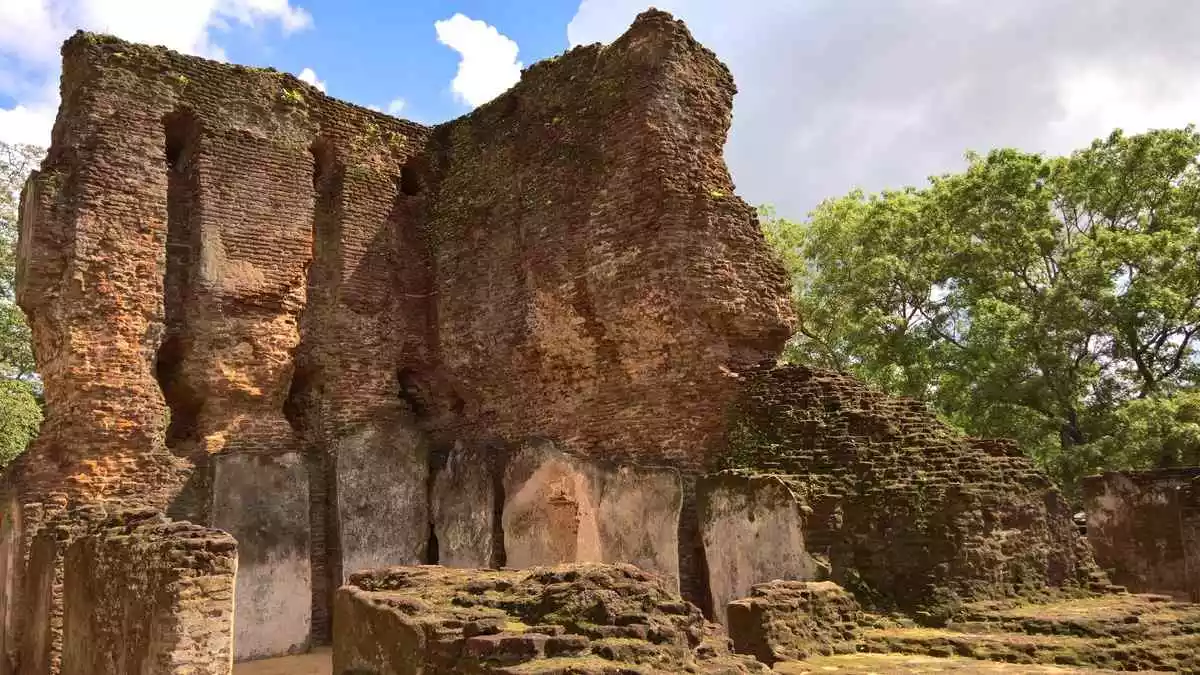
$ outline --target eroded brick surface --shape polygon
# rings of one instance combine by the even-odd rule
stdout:
[[[335,623],[333,672],[338,675],[366,672],[387,675],[414,673],[575,673],[581,675],[628,673],[728,673],[766,672],[766,667],[748,658],[731,655],[722,629],[705,621],[698,608],[680,599],[662,579],[629,565],[575,564],[523,571],[461,570],[437,567],[395,568],[357,574],[338,592]]]
[[[729,633],[737,652],[752,655],[768,665],[781,661],[801,660],[812,656],[854,652],[863,617],[861,609],[852,595],[832,582],[775,581],[754,586],[748,597],[734,601],[728,605]]]
[[[140,673],[170,675],[229,675],[233,661],[234,574],[237,568],[236,542],[223,532],[181,522],[172,522],[151,510],[121,511],[99,523],[96,529],[73,540],[66,553],[63,593],[64,614],[62,668],[63,675],[94,675],[98,673]]]

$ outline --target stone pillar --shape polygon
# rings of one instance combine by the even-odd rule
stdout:
[[[233,535],[240,549],[240,561],[236,584],[235,656],[238,661],[302,652],[308,648],[311,628],[311,586],[308,475],[303,457],[294,451],[274,454],[222,454],[214,458],[212,525]]]
[[[677,591],[679,582],[678,527],[683,492],[677,472],[630,466],[604,466],[567,455],[548,442],[530,442],[513,454],[504,474],[504,500],[502,519],[507,566],[520,568],[569,562],[627,562],[667,578]]]
[[[369,425],[353,436],[339,441],[334,445],[337,491],[337,520],[342,558],[342,584],[353,572],[397,565],[416,565],[425,563],[430,529],[428,513],[428,447],[422,433],[401,422],[388,425]]]
[[[448,455],[445,465],[436,474],[431,494],[431,516],[438,547],[438,563],[447,567],[484,568],[491,566],[495,560],[496,494],[492,471],[494,463],[486,450],[456,443]]]
[[[820,574],[820,565],[805,549],[804,521],[801,503],[777,477],[752,477],[718,474],[701,479],[697,486],[701,526],[714,616],[720,623],[727,624],[727,603],[747,596],[754,585],[774,580],[815,580]]]

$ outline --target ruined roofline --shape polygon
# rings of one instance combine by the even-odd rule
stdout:
[[[129,119],[131,123],[150,112],[169,108],[194,114],[210,129],[248,129],[262,137],[279,137],[280,109],[299,109],[304,115],[283,125],[295,131],[305,128],[313,138],[301,139],[298,133],[291,140],[311,142],[328,131],[348,137],[365,128],[405,139],[404,156],[420,148],[432,127],[329,96],[294,75],[273,68],[232,64],[182,53],[166,47],[133,42],[106,34],[78,31],[61,44],[62,70],[59,103],[50,150],[42,168],[50,171],[60,162],[62,153],[76,153],[81,140],[71,120],[90,113],[98,100],[110,111]],[[255,130],[257,122],[268,122],[265,129]]]
[[[64,41],[60,49],[64,65],[62,91],[64,101],[68,93],[67,64],[89,50],[101,49],[110,59],[105,60],[129,71],[142,66],[157,67],[163,75],[179,75],[188,70],[187,63],[205,70],[221,70],[237,75],[262,74],[278,77],[284,89],[301,93],[302,98],[339,107],[345,107],[366,115],[402,125],[421,135],[427,135],[437,128],[451,125],[485,111],[502,102],[506,95],[528,84],[531,74],[567,56],[583,51],[600,51],[623,41],[636,39],[642,35],[668,36],[680,42],[689,50],[695,50],[712,60],[723,73],[723,83],[736,93],[736,89],[731,72],[715,53],[696,40],[684,22],[668,12],[650,7],[637,15],[628,29],[610,43],[595,42],[573,46],[564,52],[532,63],[522,68],[520,80],[507,90],[489,101],[459,116],[431,125],[395,116],[329,95],[293,74],[268,66],[262,67],[231,63],[180,52],[165,46],[131,41],[106,33],[78,30]],[[63,117],[61,107],[55,122]]]
[[[179,70],[180,64],[193,63],[208,69],[220,69],[236,74],[264,74],[278,77],[288,89],[302,92],[305,98],[347,107],[368,115],[404,124],[427,134],[431,126],[405,118],[395,116],[329,95],[312,85],[299,79],[295,74],[279,70],[272,66],[261,67],[225,62],[197,55],[183,53],[165,46],[126,40],[110,34],[78,30],[63,42],[60,51],[65,64],[85,50],[102,49],[120,65],[128,69],[141,64],[162,66],[168,69],[162,74],[170,74],[169,69]]]

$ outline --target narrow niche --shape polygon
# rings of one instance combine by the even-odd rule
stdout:
[[[187,323],[186,310],[191,290],[191,281],[199,250],[199,229],[195,223],[199,186],[194,159],[201,129],[192,111],[178,110],[164,117],[165,142],[164,153],[167,176],[167,214],[166,263],[163,282],[164,337],[156,355],[155,375],[171,415],[165,442],[173,452],[186,453],[185,443],[194,439],[197,432],[196,421],[203,402],[187,381],[184,366],[188,355],[190,339]]]
[[[311,224],[311,256],[306,272],[306,304],[299,318],[300,341],[293,354],[293,370],[288,394],[283,406],[283,414],[303,442],[308,459],[309,493],[310,564],[313,572],[310,607],[312,638],[316,644],[329,644],[331,640],[333,594],[341,582],[340,545],[336,509],[338,490],[333,456],[327,450],[321,424],[319,401],[322,389],[323,374],[314,349],[315,342],[321,339],[316,319],[322,315],[337,276],[338,237],[336,207],[342,190],[333,145],[327,139],[318,139],[310,148],[312,163],[313,217]]]

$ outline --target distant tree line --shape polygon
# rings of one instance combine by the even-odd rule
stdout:
[[[763,229],[789,269],[800,326],[785,351],[787,360],[849,371],[890,393],[924,399],[946,421],[972,435],[1013,438],[1069,491],[1075,491],[1082,476],[1107,469],[1136,469],[1200,463],[1200,367],[1196,349],[1200,320],[1200,136],[1191,127],[1128,135],[1117,131],[1066,157],[1050,157],[1009,149],[969,155],[965,171],[932,178],[927,186],[868,195],[858,191],[823,203],[803,221],[791,221],[763,208]]]
[[[40,381],[36,375],[29,330],[23,314],[16,304],[15,293],[16,246],[18,234],[18,213],[20,193],[26,179],[44,153],[42,149],[28,145],[16,145],[0,142],[0,469],[21,452],[36,434],[42,418]]]

